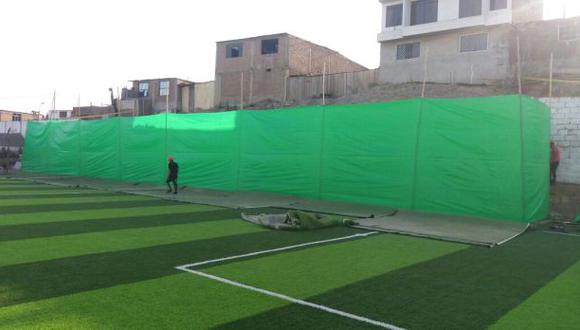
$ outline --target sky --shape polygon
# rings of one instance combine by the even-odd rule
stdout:
[[[129,85],[129,81],[150,78],[175,77],[195,81],[214,80],[215,56],[215,42],[252,36],[287,32],[336,50],[355,61],[370,68],[379,66],[379,45],[375,39],[381,27],[381,7],[378,0],[300,0],[284,1],[262,0],[188,0],[19,0],[0,2],[0,109],[20,111],[40,110],[44,113],[52,107],[53,92],[56,91],[56,109],[69,109],[77,105],[98,105],[110,103],[108,89],[118,90]],[[580,15],[580,0],[546,0],[546,18],[562,17],[562,3],[567,2],[568,16]]]

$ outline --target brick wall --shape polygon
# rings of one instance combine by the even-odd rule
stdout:
[[[551,102],[547,99],[541,99],[547,104],[551,103],[552,113],[552,138],[561,149],[561,161],[558,180],[559,182],[568,183],[580,184],[580,98],[564,97],[560,98],[553,98]]]

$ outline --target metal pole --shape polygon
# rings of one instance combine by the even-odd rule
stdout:
[[[553,69],[554,59],[554,55],[553,51],[550,55],[550,64],[549,83],[549,94],[550,102],[553,96]]]
[[[472,63],[470,70],[471,68],[470,84],[473,85],[474,81],[474,66]]]
[[[312,49],[310,46],[309,51],[309,70],[308,75],[311,76],[312,74]]]
[[[169,111],[169,94],[167,91],[166,98],[166,113],[170,112]]]
[[[429,53],[429,49],[427,46],[425,54],[424,69],[424,76],[422,88],[422,92],[421,97],[424,98],[425,98],[426,90],[426,86],[428,71],[428,63]]]
[[[241,76],[240,89],[240,110],[243,110],[244,108],[244,96],[243,98],[244,92],[244,72],[241,72]]]
[[[516,34],[517,54],[517,72],[518,88],[518,92],[521,96],[523,88],[522,90],[521,64],[521,49],[519,33],[516,30],[517,36]]]
[[[323,68],[322,85],[322,95],[323,105],[327,104],[326,103],[326,66],[326,62],[324,62]]]

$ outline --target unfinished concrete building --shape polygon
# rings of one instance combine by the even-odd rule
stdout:
[[[330,49],[299,38],[286,33],[243,39],[217,42],[216,71],[216,102],[219,107],[232,108],[239,108],[244,106],[261,106],[280,105],[286,103],[288,90],[288,78],[294,76],[321,75],[324,71],[328,74],[363,71],[368,69],[363,66]]]
[[[175,78],[162,78],[160,79],[154,79],[136,80],[132,81],[132,88],[128,89],[123,89],[121,100],[123,110],[127,111],[131,107],[135,109],[135,115],[146,115],[167,112],[174,113],[181,112],[180,85],[192,83],[186,80]]]
[[[541,21],[543,17],[543,0],[381,0],[383,14],[382,30],[378,37],[381,47],[380,79],[382,83],[402,83],[423,81],[443,83],[470,83],[481,84],[503,82],[513,79],[515,72],[515,56],[517,25],[528,22]]]

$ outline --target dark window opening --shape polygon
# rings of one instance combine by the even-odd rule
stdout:
[[[482,0],[460,0],[459,7],[459,17],[462,18],[476,16],[480,16],[482,13]]]
[[[496,10],[507,9],[507,0],[490,0],[490,10],[492,11]]]
[[[239,43],[235,43],[237,44],[230,44],[226,46],[226,58],[238,58],[243,56],[243,44]]]
[[[411,43],[398,45],[397,48],[397,60],[404,60],[408,59],[419,58],[420,56],[420,44],[421,43],[417,42],[415,43]]]
[[[262,40],[261,47],[261,51],[262,55],[272,54],[276,54],[278,53],[279,45],[279,40],[277,39],[269,39],[267,40]]]
[[[488,34],[484,33],[482,34],[478,34],[472,35],[462,36],[460,42],[460,52],[466,52],[483,51],[488,49]]]
[[[403,5],[404,4],[399,4],[397,5],[392,5],[387,7],[386,12],[386,27],[393,27],[402,25]]]
[[[438,18],[438,0],[420,0],[412,2],[411,7],[411,25],[416,25],[425,24],[429,23],[436,22]]]

